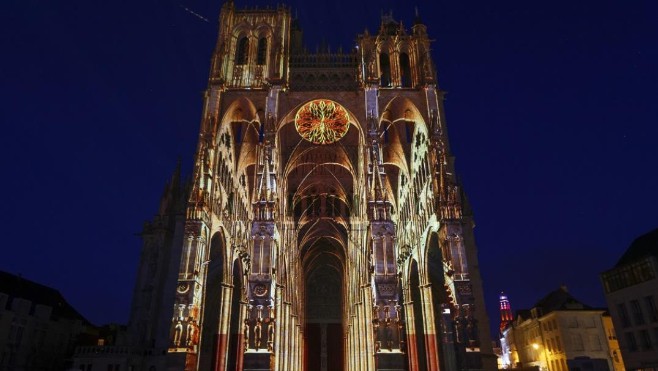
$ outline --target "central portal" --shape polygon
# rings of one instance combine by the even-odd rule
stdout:
[[[328,246],[324,246],[322,253],[310,262],[307,270],[305,283],[306,293],[305,356],[305,369],[309,371],[313,370],[326,371],[340,371],[344,369],[344,342],[342,318],[343,275],[341,265],[336,255],[327,250]]]

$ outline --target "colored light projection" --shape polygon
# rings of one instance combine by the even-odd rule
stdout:
[[[295,126],[298,133],[306,140],[312,143],[321,145],[334,143],[342,138],[346,133],[349,128],[349,115],[344,107],[334,101],[323,99],[319,99],[308,102],[297,111],[295,118]]]

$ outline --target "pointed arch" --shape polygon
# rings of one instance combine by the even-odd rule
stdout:
[[[222,125],[226,125],[230,127],[232,135],[234,139],[236,153],[233,154],[237,160],[237,164],[243,163],[250,149],[249,145],[256,144],[260,127],[260,119],[254,104],[249,98],[241,97],[231,103],[227,109],[222,121]],[[240,170],[239,166],[236,170]]]
[[[391,82],[392,77],[391,72],[391,64],[389,54],[385,52],[380,52],[379,57],[380,84],[381,87],[391,87]]]
[[[248,59],[249,45],[249,39],[247,35],[243,35],[238,37],[236,45],[234,60],[236,65],[242,65],[247,64]]]
[[[257,50],[257,57],[256,64],[259,65],[265,65],[267,61],[267,57],[268,41],[267,37],[263,36],[262,36],[258,39]]]
[[[411,327],[408,332],[408,344],[410,351],[410,355],[409,359],[410,365],[410,370],[418,371],[427,370],[428,368],[424,322],[424,317],[422,307],[422,297],[420,289],[420,279],[417,260],[411,258],[409,265],[408,278],[410,306],[412,313],[406,313],[408,326]]]
[[[226,370],[242,370],[242,366],[244,354],[244,347],[242,327],[241,325],[244,315],[244,309],[242,304],[246,299],[245,293],[244,270],[242,262],[239,258],[234,258],[231,271],[231,282],[232,286],[231,295],[231,302],[229,324],[227,358],[227,366]],[[221,370],[225,368],[214,368],[217,370]]]
[[[228,270],[226,268],[227,260],[226,240],[223,233],[220,231],[214,234],[210,241],[208,256],[208,260],[202,263],[202,267],[205,269],[203,301],[201,317],[201,331],[198,363],[199,369],[211,369],[216,364],[221,361],[218,357],[224,352],[225,344],[222,344],[221,336],[220,321],[228,308],[221,303],[222,289],[222,283],[226,282]]]

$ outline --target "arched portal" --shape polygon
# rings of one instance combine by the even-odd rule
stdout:
[[[309,371],[314,370],[334,370],[339,371],[344,369],[344,344],[342,315],[344,278],[343,271],[342,255],[333,244],[325,239],[321,239],[310,248],[305,259],[305,316],[306,320],[305,329],[305,369]]]
[[[349,126],[338,136],[315,141],[312,136],[302,136],[309,131],[298,130],[298,122],[325,125],[323,121],[303,109],[307,105],[301,105],[285,117],[278,129],[277,138],[283,176],[282,186],[286,193],[284,200],[286,217],[294,221],[296,244],[294,259],[300,272],[296,296],[301,300],[291,306],[298,311],[303,337],[302,369],[309,371],[340,371],[345,369],[346,355],[347,302],[348,285],[354,283],[354,277],[346,277],[347,254],[350,232],[350,220],[359,206],[355,191],[358,187],[358,159],[362,158],[363,136],[360,126],[354,120],[355,116],[340,104],[327,99],[314,100],[318,107],[340,107],[339,111],[349,118]],[[296,120],[300,111],[306,121]]]
[[[231,303],[229,329],[228,360],[228,365],[227,370],[232,371],[241,371],[243,363],[244,348],[243,348],[241,319],[242,317],[242,304],[244,288],[242,270],[239,259],[234,261],[232,272],[233,271],[232,279],[233,287],[231,298]]]
[[[422,299],[419,284],[420,285],[418,267],[416,261],[412,260],[410,272],[409,282],[413,313],[413,324],[408,324],[414,328],[413,335],[409,340],[409,346],[415,348],[416,359],[410,358],[410,369],[420,371],[428,369],[426,352],[424,325],[422,306]]]
[[[439,237],[437,233],[431,233],[427,248],[427,269],[431,286],[433,310],[434,312],[432,316],[435,322],[436,336],[436,342],[438,345],[439,358],[441,365],[441,369],[457,369],[456,356],[454,350],[454,338],[453,325],[451,315],[453,311],[453,305],[451,296],[446,281],[444,265],[444,258],[439,243]],[[447,275],[453,274],[448,270]]]
[[[224,271],[224,246],[221,235],[217,232],[211,240],[209,256],[209,260],[207,264],[205,286],[204,303],[202,316],[201,335],[198,366],[200,370],[210,370],[213,364],[217,362],[218,349],[220,351],[220,330],[219,326],[220,322],[221,300],[223,275]]]

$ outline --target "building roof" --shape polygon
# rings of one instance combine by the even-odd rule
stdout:
[[[52,318],[56,319],[61,318],[79,320],[88,323],[86,319],[66,301],[59,291],[53,288],[48,287],[7,272],[0,271],[0,293],[4,293],[8,295],[9,299],[6,304],[7,308],[0,308],[1,309],[10,309],[13,298],[19,298],[31,301],[33,305],[29,312],[34,311],[34,305],[39,304],[52,307]]]
[[[658,257],[658,228],[650,232],[636,238],[617,263],[615,267],[626,265],[646,257],[651,256]]]
[[[551,292],[535,304],[534,308],[541,308],[541,315],[547,314],[553,311],[560,310],[588,310],[593,308],[581,302],[570,294],[565,286],[561,286],[560,288]]]
[[[520,309],[515,312],[515,321],[519,323],[534,317],[541,317],[554,311],[577,310],[599,310],[583,303],[574,297],[568,292],[567,288],[564,285],[548,294],[534,305],[532,309]]]

